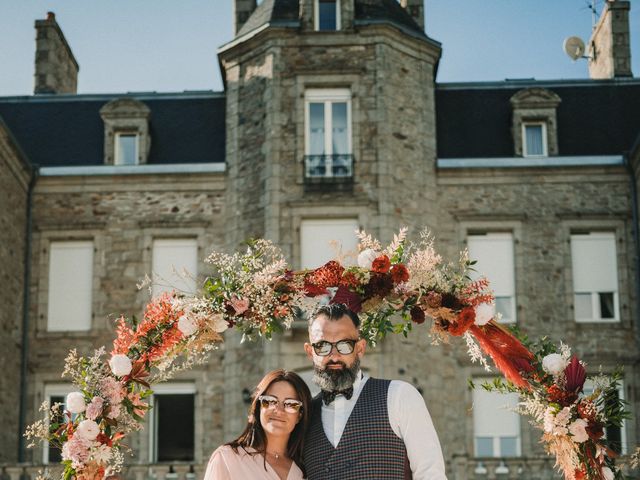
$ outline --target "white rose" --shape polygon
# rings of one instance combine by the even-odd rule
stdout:
[[[72,392],[67,395],[66,400],[66,408],[70,413],[76,414],[84,412],[86,408],[86,405],[83,394],[80,392]]]
[[[574,421],[569,425],[569,431],[572,435],[573,442],[582,443],[588,440],[589,436],[586,431],[586,428],[588,424],[584,419],[578,419]]]
[[[224,318],[222,314],[215,314],[217,315],[213,315],[211,323],[213,328],[217,333],[221,333],[227,330],[228,328],[228,324],[226,320],[224,320]]]
[[[84,420],[80,422],[75,432],[81,437],[89,441],[94,441],[100,432],[100,428],[96,422],[92,420]]]
[[[493,304],[485,303],[481,303],[475,307],[475,324],[481,326],[486,324],[495,317],[495,307]]]
[[[131,372],[132,368],[132,364],[130,359],[126,355],[122,354],[117,354],[112,356],[111,360],[109,362],[110,367],[113,374],[120,377],[127,375]]]
[[[373,261],[380,255],[372,249],[364,249],[358,256],[358,260],[357,260],[359,267],[370,270],[372,266]]]
[[[602,474],[605,480],[614,480],[615,475],[614,474],[612,470],[608,467],[607,468],[606,466],[602,468]]]
[[[544,357],[542,362],[542,366],[544,371],[554,376],[558,375],[564,371],[568,364],[568,361],[561,355],[556,353],[552,353]]]
[[[197,330],[198,325],[196,321],[192,318],[185,316],[181,316],[178,320],[178,329],[183,335],[187,337],[193,335]]]

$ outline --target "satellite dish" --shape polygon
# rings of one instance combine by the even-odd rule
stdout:
[[[565,39],[563,43],[563,48],[566,54],[574,61],[584,56],[585,50],[585,45],[582,39],[576,36],[572,36]]]

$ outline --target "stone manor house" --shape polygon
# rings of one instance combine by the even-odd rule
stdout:
[[[640,181],[640,81],[630,69],[629,1],[608,1],[588,45],[589,78],[580,80],[437,83],[437,70],[444,46],[424,32],[424,0],[262,0],[235,0],[235,37],[216,51],[225,85],[223,92],[76,94],[78,64],[53,13],[36,22],[35,87],[33,96],[0,97],[0,324],[0,425],[0,475],[4,479],[32,478],[43,464],[55,465],[60,454],[47,448],[27,449],[20,439],[25,425],[36,419],[42,400],[61,400],[72,387],[59,376],[69,348],[85,353],[113,341],[115,317],[140,315],[151,294],[135,285],[151,272],[167,280],[153,287],[156,294],[171,285],[192,292],[207,273],[204,259],[211,249],[234,251],[249,237],[268,237],[281,247],[294,268],[319,266],[334,255],[328,240],[340,240],[344,251],[355,248],[354,228],[362,227],[387,243],[400,226],[410,226],[413,236],[425,225],[434,232],[440,254],[453,261],[465,246],[493,283],[503,322],[515,324],[530,336],[566,341],[594,372],[611,373],[618,363],[626,368],[619,394],[627,400],[635,418],[606,433],[623,455],[640,443],[640,250],[638,189]],[[392,338],[366,354],[364,366],[372,376],[408,380],[422,391],[441,440],[449,479],[537,479],[558,478],[528,421],[501,407],[518,400],[469,389],[467,379],[481,380],[491,374],[471,363],[461,341],[433,347],[424,324],[406,338]],[[127,478],[200,478],[212,450],[242,430],[250,390],[267,369],[284,366],[310,378],[310,365],[302,349],[307,330],[301,321],[292,330],[270,342],[245,344],[231,331],[207,364],[157,387],[145,429],[128,440],[135,453],[124,473]],[[197,277],[189,281],[175,277],[175,270],[184,268]]]

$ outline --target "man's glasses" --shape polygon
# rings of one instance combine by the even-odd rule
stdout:
[[[354,347],[357,341],[352,339],[345,339],[335,342],[331,342],[323,340],[312,344],[315,353],[320,356],[326,356],[330,355],[334,346],[338,353],[345,355],[351,354],[354,350]]]
[[[258,397],[261,408],[266,410],[275,409],[279,403],[281,404],[284,411],[288,413],[298,413],[302,408],[303,404],[301,401],[293,399],[287,399],[281,402],[276,397],[269,395],[262,395]]]

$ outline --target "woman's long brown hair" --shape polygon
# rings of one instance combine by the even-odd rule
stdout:
[[[289,438],[287,449],[287,455],[304,471],[302,460],[304,437],[308,426],[311,403],[311,395],[308,387],[302,378],[294,372],[281,369],[277,369],[266,374],[256,387],[252,395],[249,410],[249,420],[244,430],[239,437],[226,444],[230,446],[237,454],[239,446],[243,448],[250,447],[254,449],[263,456],[266,452],[266,435],[260,421],[260,403],[257,399],[265,393],[272,384],[281,381],[288,382],[295,390],[302,404],[300,421],[296,425]]]

